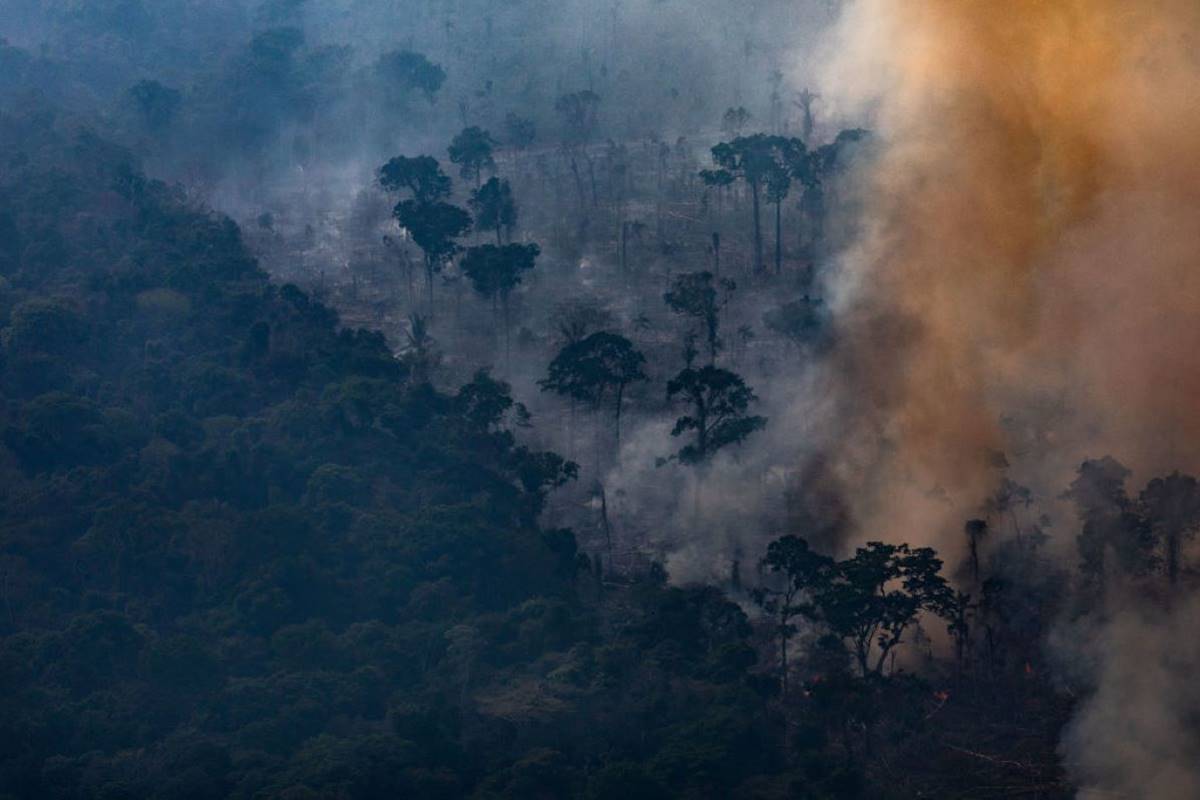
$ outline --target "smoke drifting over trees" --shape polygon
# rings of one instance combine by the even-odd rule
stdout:
[[[0,795],[16,797],[828,798],[1194,796],[1200,791],[1200,702],[1195,693],[1200,451],[1198,338],[1200,10],[1184,0],[977,3],[954,0],[689,0],[7,0],[0,22],[0,617]]]

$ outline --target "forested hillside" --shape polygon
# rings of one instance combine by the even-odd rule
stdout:
[[[291,286],[273,286],[244,250],[236,225],[186,205],[167,187],[144,178],[124,153],[68,123],[4,118],[3,127],[4,534],[3,597],[4,754],[0,786],[18,797],[410,796],[617,797],[640,785],[644,797],[689,784],[705,792],[785,769],[766,714],[767,686],[747,672],[755,661],[746,615],[713,589],[668,589],[660,578],[603,589],[567,530],[538,530],[534,520],[547,490],[572,477],[575,465],[516,444],[508,388],[483,373],[450,395],[414,380],[375,333],[339,329],[336,315]],[[847,779],[835,766],[818,770],[817,785]]]
[[[974,3],[913,0],[0,0],[0,800],[394,800],[942,800],[1200,797],[1200,642],[1200,471],[1198,277],[1200,6],[1184,0]]]

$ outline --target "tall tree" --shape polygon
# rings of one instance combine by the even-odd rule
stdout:
[[[762,134],[755,134],[747,137],[740,136],[729,142],[718,144],[712,148],[712,160],[719,169],[709,173],[706,182],[741,180],[747,185],[752,200],[754,255],[754,271],[759,274],[763,268],[763,250],[761,226],[761,203],[763,191],[772,175],[778,175],[777,146],[776,138]]]
[[[1086,579],[1103,590],[1105,574],[1114,567],[1127,574],[1141,574],[1155,566],[1153,532],[1136,505],[1127,494],[1125,484],[1130,472],[1124,465],[1110,457],[1084,461],[1065,496],[1075,504],[1082,526],[1076,541],[1081,560],[1080,569]]]
[[[514,162],[515,170],[520,176],[520,165],[518,161],[519,155],[528,150],[537,141],[537,127],[533,120],[510,112],[504,119],[505,142],[514,152]]]
[[[700,271],[676,275],[663,298],[668,307],[675,313],[692,319],[701,329],[707,345],[710,365],[714,364],[722,345],[720,337],[720,313],[727,305],[737,285],[729,279],[714,279],[712,272]]]
[[[393,216],[423,252],[429,304],[431,309],[433,305],[433,278],[442,268],[445,262],[459,250],[456,240],[469,231],[472,221],[468,211],[444,201],[451,194],[451,179],[443,173],[437,160],[429,156],[406,157],[398,156],[388,161],[379,170],[379,183],[385,190],[395,193],[407,191],[412,197],[401,201],[393,208]]]
[[[456,240],[464,235],[470,230],[472,222],[470,214],[462,208],[442,201],[424,202],[413,200],[404,200],[397,204],[392,213],[400,226],[407,230],[423,253],[429,304],[433,308],[433,280],[435,275],[441,271],[446,261],[459,251],[460,247]]]
[[[503,324],[505,335],[506,359],[509,348],[509,298],[513,289],[520,285],[524,273],[534,268],[540,249],[537,244],[485,245],[469,248],[461,261],[461,269],[470,281],[476,292],[492,301],[494,311],[498,301],[503,309]]]
[[[765,427],[767,418],[748,414],[749,407],[757,398],[741,377],[732,372],[709,365],[697,369],[689,365],[669,381],[667,388],[668,400],[683,399],[691,412],[677,419],[671,434],[676,437],[690,431],[694,433],[693,440],[676,453],[674,457],[687,464],[703,464],[722,448],[742,442],[752,433]]]
[[[972,580],[975,584],[979,583],[981,566],[980,551],[980,543],[987,537],[989,530],[988,522],[983,519],[971,519],[964,524],[964,533],[968,541],[969,564],[972,576]]]
[[[396,50],[385,54],[379,58],[375,65],[375,72],[388,94],[401,98],[409,92],[419,91],[431,105],[447,76],[442,67],[429,61],[423,54],[405,50]]]
[[[773,165],[766,178],[766,199],[775,206],[775,270],[777,275],[782,273],[783,246],[782,241],[782,204],[789,195],[796,164],[807,162],[805,143],[798,139],[774,136],[769,138],[773,161]]]
[[[378,175],[380,185],[389,192],[409,191],[414,200],[425,203],[447,199],[451,193],[451,180],[441,169],[437,160],[430,156],[419,156],[415,157],[397,156],[389,161],[380,168]]]
[[[1200,525],[1200,486],[1194,477],[1176,472],[1165,477],[1151,480],[1139,496],[1139,501],[1157,538],[1163,542],[1165,566],[1170,585],[1174,587],[1177,583],[1181,565],[1181,552],[1184,541],[1194,537]]]
[[[882,674],[889,654],[904,641],[904,634],[924,610],[953,620],[956,597],[941,573],[942,563],[931,548],[911,548],[906,544],[871,542],[857,549],[853,557],[836,563],[809,550],[806,540],[791,535],[770,545],[763,566],[774,574],[782,574],[786,580],[785,588],[760,591],[755,599],[772,604],[778,614],[786,601],[793,616],[800,613],[825,627],[848,644],[862,675]]]
[[[581,208],[586,204],[584,188],[578,169],[578,158],[582,157],[587,164],[591,183],[593,204],[597,201],[596,192],[594,165],[589,149],[598,121],[598,111],[601,97],[590,89],[562,95],[555,101],[555,109],[559,114],[562,121],[563,146],[568,155],[579,193]]]
[[[601,331],[569,343],[562,348],[550,364],[547,377],[538,383],[544,391],[550,391],[599,407],[607,396],[612,395],[616,443],[619,448],[623,399],[626,388],[633,383],[648,380],[643,369],[645,358],[628,339],[617,334]]]
[[[507,230],[511,240],[511,230],[516,225],[518,217],[517,208],[509,181],[493,177],[473,192],[469,205],[474,213],[477,227],[481,229],[490,229],[495,231],[497,246],[502,244],[502,231]]]
[[[782,576],[784,581],[782,586],[768,584],[753,590],[752,597],[765,611],[776,616],[776,634],[779,640],[782,694],[786,699],[789,680],[788,645],[797,628],[793,621],[798,617],[816,619],[818,615],[815,603],[832,582],[836,565],[832,558],[811,550],[806,540],[790,534],[770,543],[761,565],[772,574]]]
[[[750,113],[743,107],[729,107],[724,113],[722,117],[722,131],[733,138],[740,137],[744,128],[749,122],[751,118]]]
[[[448,149],[449,159],[459,166],[462,178],[473,179],[478,190],[481,183],[481,174],[483,169],[494,169],[495,165],[493,154],[495,143],[490,134],[477,126],[470,126],[462,130],[453,140]]]

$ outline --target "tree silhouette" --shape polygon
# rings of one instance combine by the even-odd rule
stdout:
[[[1156,538],[1163,542],[1166,569],[1169,583],[1173,587],[1177,584],[1181,563],[1181,552],[1183,541],[1194,537],[1200,525],[1200,486],[1194,477],[1176,472],[1165,477],[1151,480],[1140,494],[1139,501],[1151,525]]]
[[[389,192],[409,191],[414,200],[424,203],[434,202],[448,198],[451,192],[451,179],[441,171],[438,161],[430,156],[420,156],[414,157],[398,156],[389,161],[379,169],[379,184]]]
[[[429,61],[423,54],[405,50],[398,50],[383,54],[375,64],[375,73],[389,91],[403,93],[419,90],[430,104],[434,102],[437,93],[445,81],[446,74],[442,67]]]
[[[476,126],[472,126],[463,129],[453,140],[448,149],[449,157],[452,163],[458,164],[463,178],[473,178],[478,190],[481,182],[482,169],[493,169],[495,165],[493,154],[495,142],[488,132]]]
[[[748,137],[739,136],[730,142],[720,143],[712,148],[712,159],[718,170],[709,173],[705,180],[714,185],[739,179],[747,184],[752,199],[754,255],[753,267],[756,274],[763,270],[763,250],[761,226],[761,203],[763,191],[773,175],[776,186],[780,186],[778,150],[778,138],[759,133]]]
[[[564,345],[549,366],[548,377],[538,382],[542,389],[596,406],[601,405],[605,397],[612,395],[616,443],[619,447],[623,398],[626,389],[631,383],[648,380],[643,369],[645,358],[628,339],[617,334],[601,331]]]
[[[796,165],[807,162],[805,143],[798,139],[774,136],[768,137],[773,158],[773,165],[766,176],[766,199],[775,205],[775,266],[776,274],[782,274],[782,203],[789,195]]]
[[[766,418],[747,414],[749,407],[757,398],[741,377],[732,372],[709,365],[698,369],[688,366],[669,381],[667,389],[668,399],[683,398],[691,411],[677,420],[670,434],[677,437],[688,431],[693,431],[696,437],[673,456],[685,464],[699,464],[707,462],[711,456],[724,447],[742,442],[752,433],[766,426]]]
[[[979,552],[980,542],[987,537],[989,530],[988,522],[983,519],[971,519],[964,524],[964,533],[968,541],[969,564],[973,582],[978,584],[980,575],[980,556]]]
[[[722,131],[735,138],[741,136],[742,131],[749,122],[751,118],[750,113],[743,107],[729,107],[724,113],[722,117]]]
[[[953,620],[956,597],[941,574],[942,562],[931,548],[910,548],[907,544],[867,543],[848,559],[836,562],[810,551],[805,540],[791,535],[771,544],[762,565],[773,573],[782,573],[786,579],[785,588],[765,590],[755,595],[759,602],[781,616],[781,625],[789,625],[792,617],[801,614],[827,627],[832,633],[847,642],[863,676],[882,673],[888,656],[903,640],[904,634],[923,610]]]
[[[472,222],[470,214],[462,208],[442,201],[424,202],[413,200],[403,200],[394,208],[393,213],[401,227],[405,228],[423,253],[429,304],[433,307],[433,278],[442,268],[445,262],[460,250],[456,240],[470,230]]]
[[[517,207],[508,181],[493,177],[472,193],[469,204],[475,215],[477,227],[481,229],[492,229],[495,233],[497,246],[502,244],[502,230],[506,229],[510,232],[517,222]]]
[[[816,602],[832,583],[835,571],[835,563],[832,558],[812,551],[805,539],[790,534],[770,543],[762,564],[770,573],[784,577],[783,587],[762,586],[752,591],[752,597],[767,612],[776,616],[776,634],[779,640],[782,694],[787,697],[789,677],[788,656],[788,642],[797,629],[793,621],[798,615],[814,620],[818,618]]]
[[[715,279],[711,272],[701,271],[676,275],[669,289],[663,296],[664,301],[673,312],[692,319],[702,329],[709,352],[709,363],[713,365],[722,345],[719,334],[720,313],[728,303],[737,286],[733,281],[726,279]]]
[[[505,335],[506,357],[509,349],[509,295],[521,283],[523,273],[533,269],[540,250],[537,244],[484,245],[468,248],[460,264],[463,273],[467,276],[476,292],[492,301],[494,312],[498,301],[503,309],[503,324]]]
[[[563,145],[570,159],[570,165],[576,182],[581,208],[586,204],[584,188],[578,169],[578,157],[582,155],[588,167],[592,190],[593,204],[597,201],[593,159],[588,151],[597,124],[600,96],[590,90],[583,91],[561,95],[555,102],[555,109],[562,119]]]
[[[429,156],[406,157],[398,156],[390,160],[379,169],[379,183],[385,190],[395,193],[407,191],[412,197],[401,201],[393,208],[393,216],[423,252],[429,305],[433,307],[433,278],[442,268],[445,262],[459,250],[456,240],[470,229],[472,221],[468,211],[444,201],[451,194],[451,180],[441,170],[437,160]]]
[[[1082,526],[1076,540],[1081,560],[1080,569],[1085,579],[1103,589],[1105,573],[1114,566],[1126,574],[1141,574],[1152,568],[1155,560],[1153,532],[1135,504],[1127,495],[1125,485],[1130,472],[1123,464],[1108,456],[1083,462],[1065,497],[1074,501]]]

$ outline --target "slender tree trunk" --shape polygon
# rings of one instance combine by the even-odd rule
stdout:
[[[594,165],[594,160],[585,151],[585,158],[588,168],[591,190],[593,207],[598,206],[598,196],[596,179]]]
[[[1166,547],[1166,564],[1169,584],[1173,589],[1177,584],[1179,568],[1181,536],[1178,530],[1167,530],[1165,543]]]
[[[615,422],[615,434],[616,452],[619,457],[621,433],[621,419],[622,407],[624,384],[619,384],[616,391]]]
[[[786,629],[788,623],[787,614],[781,611],[780,618],[780,645],[781,667],[781,699],[786,700],[789,688],[789,670],[787,650],[788,642],[788,637]]]
[[[782,238],[781,215],[781,201],[776,202],[775,217],[775,266],[777,275],[782,275]]]
[[[503,294],[502,301],[504,324],[505,354],[506,368],[506,372],[511,375],[510,325],[509,304],[508,294]]]
[[[754,274],[760,274],[763,268],[763,250],[760,220],[760,199],[758,186],[752,183],[750,187],[752,198],[754,255]]]
[[[434,264],[433,260],[430,256],[426,255],[425,262],[425,266],[427,282],[427,293],[430,318],[434,316],[434,292],[433,288],[434,268]]]
[[[581,214],[586,205],[586,194],[581,175],[579,171],[576,157],[573,154],[570,158],[570,165],[575,181],[579,198]]]

